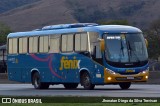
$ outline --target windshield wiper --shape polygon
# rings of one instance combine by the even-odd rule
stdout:
[[[124,47],[122,43],[122,39],[121,42],[121,48],[122,54],[124,57]]]
[[[130,58],[132,56],[132,52],[136,58],[139,63],[140,61],[140,60],[136,54],[134,50],[132,50],[129,40],[128,42],[127,40],[129,52],[130,56],[129,54]]]
[[[119,62],[121,62],[121,51],[124,58],[124,47],[122,43],[122,39],[121,41],[121,46],[119,56]]]

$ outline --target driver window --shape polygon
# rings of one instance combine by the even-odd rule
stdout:
[[[91,55],[93,59],[94,60],[99,63],[102,64],[102,56],[100,48],[100,42],[98,40],[99,37],[99,33],[95,32],[89,32],[90,42],[91,51]]]

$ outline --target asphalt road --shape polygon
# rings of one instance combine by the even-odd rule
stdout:
[[[100,86],[96,86],[94,90],[84,90],[82,86],[79,85],[77,89],[73,90],[68,90],[64,89],[63,85],[58,85],[50,86],[50,88],[46,90],[38,90],[34,89],[32,85],[30,84],[0,84],[0,95],[7,96],[95,96],[116,97],[160,97],[160,85],[146,85],[134,84],[129,88],[131,89],[125,90],[121,90],[119,86],[117,85],[110,85]]]

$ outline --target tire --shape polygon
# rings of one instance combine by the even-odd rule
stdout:
[[[6,68],[4,66],[2,69],[2,73],[5,73],[6,72]]]
[[[67,84],[63,84],[66,90],[67,89],[76,89],[78,87],[78,83],[65,83]]]
[[[122,83],[119,83],[120,88],[124,90],[127,89],[129,89],[131,85],[131,82],[126,82]]]
[[[32,82],[33,80],[32,84],[33,83],[35,89],[48,89],[49,88],[49,84],[47,83],[42,83],[41,80],[40,76],[38,72],[35,72],[32,77],[33,77],[32,80],[33,78]]]
[[[0,66],[0,73],[5,73],[6,69],[3,65],[1,68]]]
[[[81,85],[85,88],[83,89],[89,90],[93,90],[95,86],[95,85],[91,83],[91,80],[89,75],[88,72],[84,72],[81,77]]]

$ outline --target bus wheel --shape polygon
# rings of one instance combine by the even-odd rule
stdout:
[[[119,85],[121,88],[122,89],[129,89],[130,85],[131,87],[131,82],[122,82],[124,83],[119,83]]]
[[[65,83],[67,84],[63,84],[66,89],[76,89],[78,87],[78,83]]]
[[[35,72],[32,79],[33,79],[33,84],[35,89],[48,89],[49,88],[49,84],[47,83],[42,83],[40,77],[39,73],[37,72]]]
[[[81,85],[85,88],[83,89],[90,90],[94,89],[95,85],[91,83],[90,77],[88,73],[86,72],[84,72],[81,77]]]

